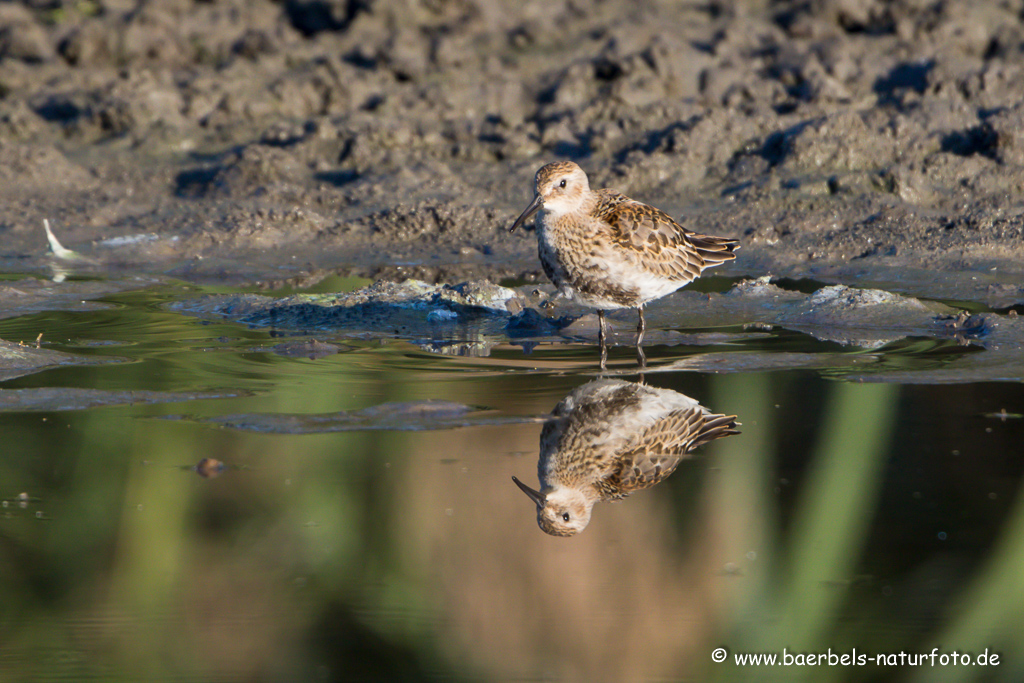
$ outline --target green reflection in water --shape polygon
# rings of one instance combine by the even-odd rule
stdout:
[[[1022,616],[1024,612],[1024,591],[1022,587],[1021,570],[1024,565],[1024,492],[1017,496],[1016,503],[996,546],[986,563],[960,597],[948,609],[951,619],[922,651],[930,653],[934,647],[947,654],[953,649],[976,656],[983,653],[997,653],[1000,657],[999,680],[1020,680],[1024,673],[1024,660],[1020,656]],[[949,666],[936,669],[919,669],[910,680],[917,682],[949,682],[977,680],[994,674],[978,667]]]
[[[836,611],[843,596],[841,591],[827,589],[836,581],[846,580],[854,575],[857,560],[863,553],[867,527],[875,510],[896,412],[899,386],[838,384],[832,388],[810,470],[803,486],[806,493],[799,503],[791,533],[793,540],[788,559],[789,584],[779,592],[779,601],[785,611],[779,627],[790,647],[803,651],[817,651],[826,645],[823,641],[830,637],[826,627],[834,622]]]
[[[581,539],[551,539],[542,534],[509,475],[529,476],[535,468],[539,425],[483,426],[437,432],[371,432],[301,435],[240,432],[197,422],[198,418],[247,412],[326,413],[406,400],[448,399],[512,415],[540,415],[592,376],[592,348],[539,348],[532,357],[502,346],[485,359],[435,357],[405,343],[342,339],[340,353],[314,361],[273,355],[264,349],[280,342],[265,331],[174,316],[155,305],[175,294],[153,292],[113,297],[114,311],[43,314],[0,323],[0,337],[33,339],[40,329],[63,350],[127,358],[128,362],[101,367],[61,368],[7,382],[2,388],[54,386],[185,391],[238,389],[237,398],[62,412],[1,414],[0,498],[26,492],[39,499],[22,508],[13,500],[0,528],[0,680],[212,680],[452,680],[747,679],[888,680],[875,669],[809,668],[770,671],[711,664],[708,653],[721,640],[732,652],[859,647],[880,651],[935,642],[966,648],[1001,647],[1006,663],[989,678],[1012,681],[1020,675],[1018,570],[1024,557],[1021,503],[1017,503],[996,546],[968,549],[980,566],[960,590],[939,600],[944,613],[921,626],[893,625],[900,607],[862,599],[861,563],[880,554],[867,540],[887,478],[901,387],[823,381],[815,373],[653,374],[647,380],[691,394],[716,411],[739,414],[743,433],[705,448],[666,484],[599,511]],[[913,365],[957,360],[928,346],[908,353],[875,351],[884,363]],[[798,449],[798,481],[780,484],[781,443]],[[231,467],[216,479],[202,479],[186,468],[207,456]],[[975,680],[977,670],[916,670],[923,680]],[[965,424],[970,410],[957,389],[935,388]],[[790,334],[809,353],[821,347]]]
[[[868,530],[875,519],[900,405],[898,385],[831,384],[815,447],[800,484],[787,529],[782,530],[776,502],[772,498],[775,431],[780,428],[773,405],[777,391],[764,375],[719,377],[714,384],[715,404],[725,404],[743,416],[745,441],[726,441],[717,446],[722,476],[713,495],[717,514],[724,522],[725,556],[743,558],[745,549],[758,549],[727,569],[740,578],[726,589],[719,616],[723,635],[712,641],[706,652],[724,644],[729,655],[725,663],[708,663],[702,669],[715,680],[893,680],[938,681],[1017,680],[1024,668],[1021,658],[1020,616],[1024,601],[1019,571],[1024,561],[1024,497],[1018,490],[1016,503],[993,551],[969,585],[949,596],[934,635],[920,640],[914,630],[891,626],[875,604],[864,610],[856,606],[858,584],[875,578],[858,576],[857,569],[872,552],[867,545]],[[1001,667],[934,663],[928,658],[916,667],[870,662],[861,666],[827,665],[735,665],[734,655],[765,653],[771,655],[794,654],[929,655],[936,647],[940,656],[957,652],[960,659],[991,651],[1001,655]],[[935,568],[923,568],[923,576],[942,571],[941,560]],[[889,610],[900,610],[896,599]]]

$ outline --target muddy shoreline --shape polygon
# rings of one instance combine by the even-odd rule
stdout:
[[[529,199],[534,169],[552,159],[571,158],[583,165],[594,185],[609,186],[668,210],[692,230],[740,238],[740,257],[716,274],[735,277],[764,275],[886,289],[914,296],[974,302],[999,309],[1024,303],[1024,207],[1019,199],[1024,183],[1024,11],[1021,3],[828,1],[760,3],[504,2],[498,0],[313,2],[242,1],[58,2],[5,3],[0,11],[0,268],[8,272],[159,275],[191,281],[303,285],[333,274],[452,283],[473,279],[543,281],[530,231],[510,236],[505,230]],[[85,258],[69,265],[49,255],[41,221],[49,218],[62,242]]]

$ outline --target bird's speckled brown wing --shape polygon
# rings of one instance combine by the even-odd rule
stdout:
[[[609,433],[616,428],[616,418],[638,403],[642,385],[617,381],[606,384],[589,384],[579,388],[560,402],[552,412],[552,418],[545,423],[541,433],[538,472],[542,484],[549,483],[556,477],[560,483],[576,486],[608,476],[615,464],[616,452],[595,445],[608,440]]]
[[[656,208],[633,200],[609,190],[598,190],[599,201],[594,214],[610,226],[612,239],[618,247],[637,254],[637,263],[654,274],[685,283],[697,278],[703,270],[735,258],[734,252],[739,246],[737,240],[697,234],[686,230],[667,214]]]
[[[621,498],[635,491],[648,488],[662,481],[671,474],[688,454],[700,446],[721,437],[739,433],[737,429],[736,416],[709,414],[698,406],[673,412],[638,434],[636,447],[621,456],[618,461],[622,464],[619,471],[604,482],[602,493],[611,499]]]

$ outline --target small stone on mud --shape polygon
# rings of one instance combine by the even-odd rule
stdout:
[[[457,320],[458,314],[452,311],[444,309],[436,309],[429,312],[426,319],[430,322],[451,322]]]
[[[738,283],[725,293],[726,296],[759,297],[776,297],[786,295],[791,293],[771,283],[771,276],[763,276],[758,278],[745,280]]]

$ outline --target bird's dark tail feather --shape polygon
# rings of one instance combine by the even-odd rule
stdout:
[[[726,261],[735,259],[735,251],[740,248],[739,241],[734,239],[696,234],[690,234],[689,239],[704,261],[704,268],[716,266]]]
[[[723,437],[740,433],[737,428],[736,415],[729,416],[717,414],[707,416],[706,421],[700,432],[693,440],[687,450],[692,450],[702,445]]]

